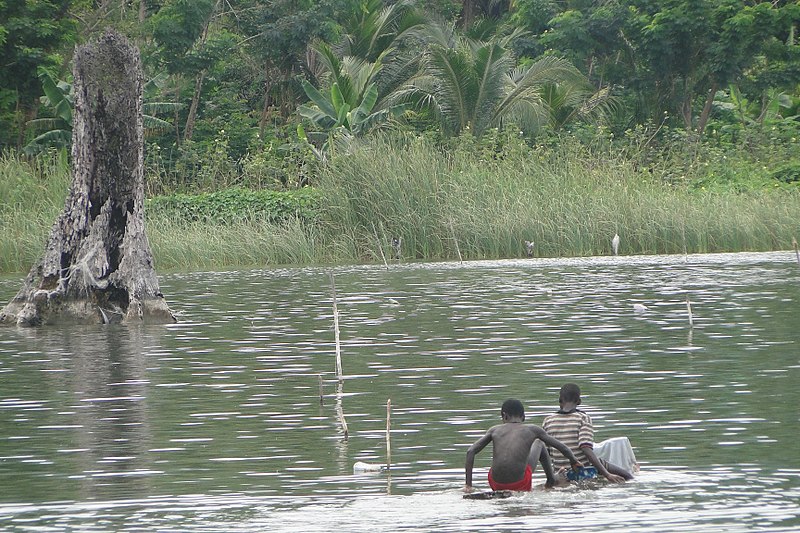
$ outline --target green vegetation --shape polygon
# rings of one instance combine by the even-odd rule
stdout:
[[[30,159],[4,154],[0,155],[0,234],[0,272],[26,272],[41,256],[50,229],[64,206],[64,202],[69,185],[69,167],[65,153],[61,152],[55,155]]]
[[[800,234],[800,188],[797,181],[786,182],[786,175],[796,177],[796,169],[775,173],[746,151],[699,146],[693,160],[684,162],[685,148],[641,156],[634,133],[620,142],[586,146],[571,136],[556,137],[531,149],[521,136],[492,130],[479,140],[468,134],[441,142],[427,136],[373,135],[322,168],[315,188],[255,192],[235,187],[214,193],[159,195],[146,203],[148,234],[159,269],[208,269],[274,264],[382,262],[378,241],[388,257],[392,237],[402,237],[404,260],[456,260],[459,251],[465,259],[524,257],[524,240],[534,240],[536,257],[610,254],[610,239],[616,232],[622,237],[621,254],[633,254],[762,251],[791,248],[792,237]],[[65,157],[28,160],[6,156],[0,163],[4,197],[14,199],[0,208],[0,224],[8,229],[0,234],[0,271],[26,271],[39,255],[51,223],[60,211],[67,188]],[[773,155],[778,161],[783,155],[775,149]]]
[[[800,0],[563,0],[428,0],[230,0],[89,1],[44,0],[37,2],[0,2],[0,219],[0,271],[24,271],[36,259],[66,192],[72,108],[70,65],[73,49],[109,26],[128,35],[141,49],[145,81],[146,188],[150,239],[161,268],[205,268],[250,264],[379,261],[378,239],[388,251],[392,237],[402,237],[405,259],[454,259],[456,242],[466,259],[522,256],[524,240],[535,240],[537,256],[607,254],[610,235],[620,233],[623,253],[671,253],[788,248],[798,229],[798,188],[800,184]]]
[[[149,216],[156,218],[161,217],[170,217],[178,223],[193,223],[228,224],[256,220],[272,223],[281,222],[294,218],[312,221],[316,218],[315,207],[316,190],[310,188],[282,191],[264,190],[254,191],[238,188],[231,188],[220,191],[195,195],[175,194],[168,196],[158,196],[148,200],[146,207]]]
[[[531,151],[519,138],[502,135],[478,144],[471,136],[461,136],[448,154],[417,138],[403,143],[379,138],[332,165],[322,180],[334,249],[349,249],[351,255],[375,259],[373,223],[387,236],[401,236],[406,258],[456,258],[455,238],[465,259],[524,257],[524,240],[536,242],[536,256],[578,256],[610,253],[610,239],[616,233],[622,236],[622,253],[632,254],[758,251],[790,248],[792,235],[800,232],[800,188],[786,186],[773,179],[772,187],[735,195],[711,185],[715,171],[699,160],[678,183],[664,163],[645,168],[619,151],[591,149],[569,139]],[[709,185],[694,186],[695,181]]]

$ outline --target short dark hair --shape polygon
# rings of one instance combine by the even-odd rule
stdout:
[[[578,385],[574,383],[568,383],[563,385],[560,391],[560,400],[565,402],[569,402],[576,403],[580,402],[581,397],[581,393],[580,389]]]
[[[501,410],[501,414],[504,413],[510,417],[524,418],[524,408],[522,403],[517,399],[507,399],[502,405]]]

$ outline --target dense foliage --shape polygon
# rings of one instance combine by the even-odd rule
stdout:
[[[147,212],[153,217],[170,217],[179,222],[203,222],[221,224],[240,222],[247,219],[268,221],[272,223],[283,222],[295,218],[310,221],[316,217],[315,190],[307,188],[290,191],[280,191],[264,190],[254,191],[238,188],[228,188],[221,191],[193,195],[183,194],[175,194],[167,196],[156,196],[147,201]]]
[[[800,13],[799,0],[570,0],[464,1],[364,0],[107,0],[42,0],[35,2],[0,1],[0,147],[34,150],[69,143],[70,61],[73,47],[111,25],[128,34],[140,45],[148,79],[154,81],[147,96],[152,127],[148,131],[148,151],[157,151],[159,165],[149,168],[149,180],[192,189],[193,175],[173,176],[225,158],[237,174],[247,160],[271,158],[277,168],[295,145],[310,143],[309,150],[323,160],[333,153],[345,153],[354,140],[378,129],[431,132],[451,137],[467,130],[480,137],[489,128],[522,129],[531,145],[555,131],[605,126],[618,136],[631,129],[653,130],[648,148],[664,142],[675,128],[689,132],[688,140],[705,142],[750,143],[773,126],[796,138],[800,100],[800,46],[797,42]],[[313,182],[306,178],[277,180],[272,186]],[[198,188],[220,188],[230,182],[217,184],[204,179]]]

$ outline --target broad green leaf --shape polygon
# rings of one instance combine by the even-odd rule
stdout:
[[[320,109],[324,113],[331,117],[337,117],[338,114],[336,109],[331,104],[316,88],[307,81],[303,79],[302,85],[306,94]]]

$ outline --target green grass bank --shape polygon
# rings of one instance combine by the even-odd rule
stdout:
[[[611,237],[621,235],[620,254],[698,253],[790,249],[793,237],[800,237],[800,190],[795,183],[773,179],[775,165],[749,155],[712,152],[701,157],[669,152],[644,157],[623,147],[593,146],[568,140],[531,148],[520,139],[500,135],[479,142],[467,136],[442,145],[424,137],[374,137],[333,158],[320,172],[313,189],[278,191],[231,189],[209,193],[172,195],[147,199],[147,231],[159,270],[194,270],[286,264],[313,264],[382,262],[381,251],[389,257],[392,237],[402,237],[402,255],[405,260],[479,259],[525,257],[524,240],[534,241],[537,257],[581,256],[611,253]],[[0,160],[0,273],[26,272],[41,253],[50,227],[62,209],[68,185],[69,168],[63,156],[26,160],[6,153]]]

